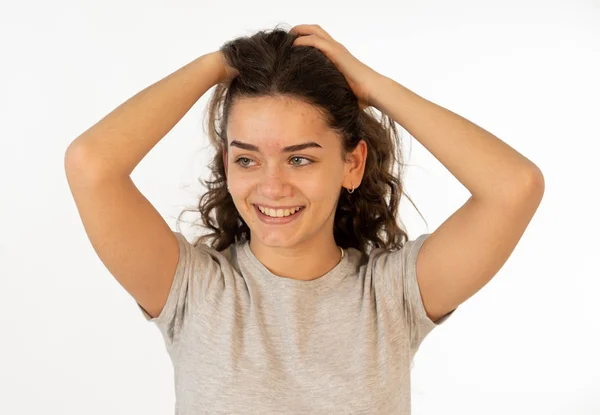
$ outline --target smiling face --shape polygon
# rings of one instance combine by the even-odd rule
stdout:
[[[313,106],[290,98],[273,97],[243,98],[234,103],[231,109],[227,131],[229,150],[224,156],[230,194],[238,211],[251,230],[251,242],[272,247],[286,247],[309,242],[319,244],[331,243],[333,239],[333,222],[339,193],[346,177],[348,182],[347,187],[358,186],[361,176],[354,179],[348,174],[353,163],[345,163],[341,158],[341,140],[323,121]],[[302,210],[286,220],[281,219],[272,222],[256,209],[254,205],[274,207],[291,207],[304,206]]]

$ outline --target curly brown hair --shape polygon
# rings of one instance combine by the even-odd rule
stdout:
[[[367,143],[367,156],[363,179],[360,186],[351,193],[341,188],[334,220],[334,239],[341,248],[353,247],[368,254],[372,249],[381,247],[392,250],[401,248],[409,237],[397,222],[403,223],[397,216],[400,199],[404,192],[402,182],[404,167],[401,149],[401,138],[392,119],[382,113],[380,119],[371,107],[360,111],[357,99],[344,76],[318,48],[292,45],[297,36],[277,27],[271,30],[262,30],[250,36],[239,37],[225,43],[220,49],[229,65],[240,73],[228,83],[217,84],[208,105],[208,137],[215,154],[209,166],[213,180],[200,180],[208,190],[201,196],[197,209],[185,209],[181,214],[192,211],[201,213],[203,228],[212,231],[196,239],[194,245],[205,244],[220,252],[237,241],[250,240],[250,229],[240,215],[228,191],[222,149],[228,150],[227,127],[229,114],[233,101],[249,97],[287,97],[310,103],[321,113],[328,126],[338,133],[342,140],[342,160],[356,148],[362,138]]]

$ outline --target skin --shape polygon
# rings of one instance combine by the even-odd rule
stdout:
[[[363,176],[367,152],[366,142],[362,139],[345,163],[340,156],[342,145],[340,138],[325,124],[314,107],[309,104],[287,97],[242,98],[232,106],[227,129],[229,153],[223,147],[225,168],[231,196],[241,216],[250,228],[251,236],[250,248],[259,261],[270,271],[277,276],[299,280],[311,280],[322,277],[340,262],[340,251],[333,237],[334,218],[340,191],[359,186]],[[278,206],[306,206],[298,218],[287,224],[280,225],[264,224],[258,217],[254,209],[253,203],[261,205]],[[323,148],[307,148],[296,152],[282,153],[281,148],[311,141],[318,143]],[[239,148],[230,144],[234,140],[259,146],[259,152]]]

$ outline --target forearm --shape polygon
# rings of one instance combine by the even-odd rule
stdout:
[[[183,117],[201,96],[221,79],[221,68],[213,52],[198,58],[141,91],[126,101],[73,141],[67,150],[65,161],[65,165],[74,165],[83,174],[89,173],[90,177],[129,176],[136,166],[148,153]]]
[[[532,162],[495,136],[466,119],[419,96],[390,78],[382,76],[371,97],[372,105],[390,117],[404,128],[442,163],[470,192],[476,198],[502,202],[524,197],[524,193],[531,191],[533,184],[537,187],[543,186],[543,179],[539,168]]]

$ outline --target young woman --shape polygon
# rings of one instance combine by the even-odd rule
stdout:
[[[66,152],[65,165],[68,180],[86,231],[96,252],[113,276],[135,299],[145,317],[160,328],[175,369],[176,405],[178,414],[221,413],[313,413],[410,414],[410,364],[424,337],[495,275],[514,249],[540,203],[544,189],[543,177],[537,166],[496,137],[467,120],[419,96],[360,62],[318,25],[299,25],[288,31],[277,29],[229,41],[218,51],[206,54],[131,98],[75,140]],[[204,227],[211,231],[192,244],[171,229],[129,179],[134,168],[207,90],[216,85],[209,108],[209,137],[216,153],[211,164],[212,179],[198,205]],[[395,121],[432,153],[473,195],[434,232],[409,241],[396,216],[402,193],[402,157]],[[370,106],[382,112],[379,120]]]

